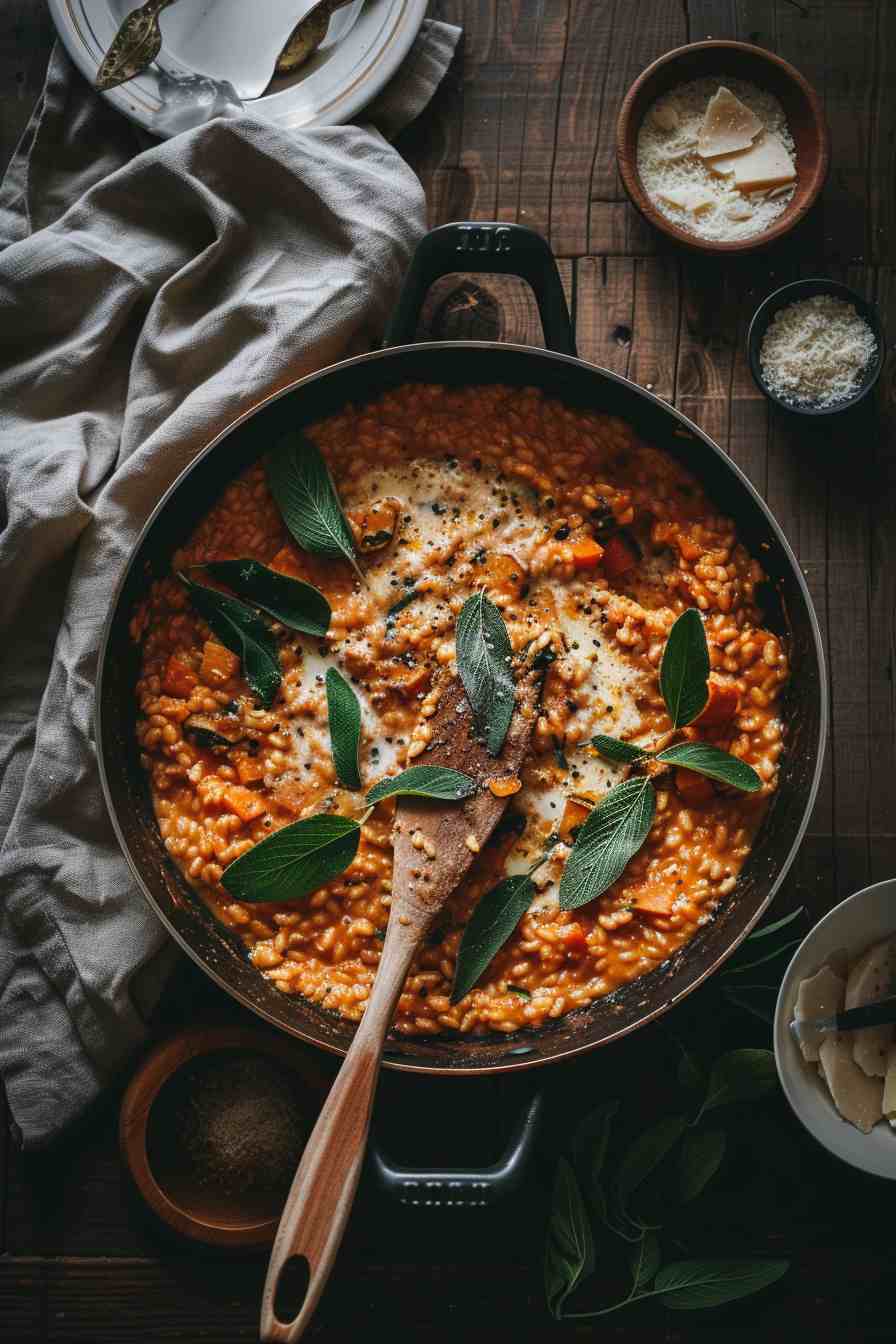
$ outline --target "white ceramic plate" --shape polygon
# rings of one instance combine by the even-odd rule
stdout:
[[[805,1063],[790,1030],[799,983],[814,973],[841,948],[852,956],[896,932],[896,878],[863,889],[839,904],[812,929],[796,952],[784,976],[777,1001],[774,1026],[774,1049],[780,1082],[793,1111],[810,1133],[831,1153],[869,1174],[896,1180],[896,1131],[883,1119],[867,1136],[840,1117],[814,1065]]]
[[[333,14],[325,41],[312,58],[293,76],[277,80],[263,97],[246,103],[247,109],[287,129],[296,129],[345,123],[377,95],[397,70],[417,36],[427,8],[427,0],[358,0]],[[139,0],[49,0],[50,10],[60,36],[75,64],[92,83],[107,49],[125,16],[139,4]],[[163,46],[158,63],[171,75],[193,74],[197,63],[195,49],[196,9],[211,12],[215,0],[179,0],[161,15]],[[161,105],[158,71],[152,67],[141,76],[104,94],[114,106],[150,132],[161,134],[155,123]],[[246,13],[257,23],[263,10],[263,0],[246,0]]]

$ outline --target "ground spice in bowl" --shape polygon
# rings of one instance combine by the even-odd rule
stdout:
[[[166,1083],[153,1104],[147,1126],[147,1153],[153,1174],[169,1199],[192,1213],[237,1225],[279,1215],[308,1135],[307,1102],[299,1079],[276,1061],[244,1049],[218,1049],[187,1061]]]

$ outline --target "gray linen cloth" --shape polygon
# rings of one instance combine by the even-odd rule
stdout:
[[[151,506],[198,450],[245,407],[274,388],[372,343],[381,329],[412,251],[425,226],[423,190],[413,173],[377,130],[348,125],[292,134],[247,115],[213,121],[162,143],[152,142],[96,96],[57,47],[39,103],[0,190],[0,827],[0,1067],[18,1134],[27,1149],[45,1146],[76,1120],[144,1036],[144,1014],[159,992],[172,959],[165,933],[136,890],[112,832],[99,789],[92,725],[97,646],[117,579]],[[450,61],[460,30],[428,23],[408,61],[378,101],[383,126],[391,133],[420,113]]]

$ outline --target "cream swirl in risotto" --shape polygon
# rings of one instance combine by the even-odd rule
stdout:
[[[243,939],[254,966],[279,988],[357,1020],[363,1012],[379,959],[391,893],[391,804],[380,805],[364,825],[357,857],[342,875],[300,902],[278,906],[234,902],[219,882],[226,866],[274,829],[321,810],[359,815],[364,801],[338,786],[330,752],[324,679],[330,665],[350,679],[362,705],[361,777],[365,788],[414,761],[414,733],[435,669],[453,665],[455,620],[465,599],[483,588],[501,610],[515,651],[540,638],[558,652],[546,673],[540,712],[518,794],[411,969],[395,1024],[402,1034],[509,1031],[562,1015],[655,968],[687,941],[734,884],[775,784],[783,734],[777,703],[789,670],[779,640],[762,625],[754,593],[764,574],[688,472],[617,417],[569,408],[535,390],[491,386],[454,389],[414,383],[311,427],[355,532],[369,586],[360,585],[347,562],[308,555],[290,539],[258,463],[227,487],[173,561],[172,570],[213,559],[252,557],[320,587],[334,609],[329,634],[320,640],[277,627],[283,680],[271,710],[258,708],[235,656],[216,641],[173,574],[156,583],[132,623],[142,647],[138,735],[164,845],[203,899]],[[677,615],[692,605],[704,614],[715,684],[728,711],[687,730],[749,761],[764,783],[756,794],[735,793],[682,770],[657,779],[658,809],[648,841],[605,895],[572,913],[558,909],[557,889],[575,829],[621,774],[587,744],[596,731],[652,744],[671,727],[656,682],[664,642]],[[534,877],[537,892],[530,909],[474,989],[453,1006],[450,996],[461,933],[478,899],[504,875],[526,871],[556,835],[560,841]],[[227,749],[210,750],[188,726],[206,717],[227,724]]]

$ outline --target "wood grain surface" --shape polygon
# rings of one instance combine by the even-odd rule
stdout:
[[[424,181],[432,225],[463,218],[521,222],[546,233],[559,258],[582,357],[624,374],[675,403],[721,443],[763,493],[789,536],[815,599],[828,653],[833,725],[821,789],[806,841],[775,909],[806,905],[814,919],[862,884],[896,875],[896,362],[891,354],[874,405],[819,426],[794,428],[770,410],[752,382],[744,353],[745,328],[760,299],[790,278],[821,273],[843,279],[876,300],[892,342],[896,334],[896,4],[886,0],[435,0],[432,14],[464,26],[463,46],[429,108],[397,143]],[[169,1242],[132,1193],[118,1154],[115,1135],[119,1086],[59,1151],[26,1160],[0,1132],[0,1339],[9,1343],[255,1340],[264,1258],[222,1259]],[[726,262],[685,255],[647,227],[625,200],[612,157],[616,108],[635,74],[666,49],[707,36],[754,41],[793,61],[823,98],[832,138],[832,169],[821,203],[795,233],[767,252]],[[364,1181],[343,1251],[309,1337],[341,1344],[365,1329],[395,1327],[413,1341],[532,1344],[591,1337],[594,1327],[557,1326],[543,1310],[540,1261],[553,1129],[549,1126],[543,1163],[514,1204],[472,1215],[393,1209]],[[689,1314],[649,1306],[608,1318],[600,1328],[619,1340],[791,1340],[805,1335],[861,1341],[892,1339],[892,1192],[826,1158],[784,1112],[774,1145],[789,1156],[795,1183],[747,1238],[737,1207],[731,1209],[730,1248],[791,1256],[794,1268],[776,1287],[732,1309]],[[413,1116],[408,1114],[408,1079],[383,1080],[381,1135],[404,1164],[450,1151],[452,1162],[488,1162],[500,1148],[517,1092],[507,1084],[414,1080]],[[35,0],[0,0],[0,153],[8,159],[39,92],[53,34],[44,6]],[[427,307],[428,328],[438,337],[475,334],[540,343],[537,309],[521,281],[444,282]],[[159,1037],[188,1021],[240,1023],[246,1017],[196,971],[183,965],[153,1027]],[[544,1074],[558,1127],[584,1096],[601,1097],[604,1052]],[[635,1037],[626,1057],[635,1071],[641,1047]]]

